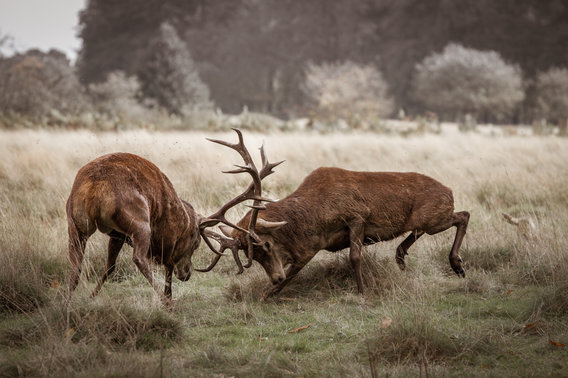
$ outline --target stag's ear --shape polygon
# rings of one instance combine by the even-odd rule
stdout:
[[[226,236],[230,238],[234,237],[232,236],[233,228],[223,224],[222,223],[219,227],[222,233]]]
[[[259,232],[264,233],[269,233],[278,229],[287,224],[287,222],[285,221],[276,222],[274,221],[268,221],[261,218],[258,218],[256,223],[256,227],[255,227]]]

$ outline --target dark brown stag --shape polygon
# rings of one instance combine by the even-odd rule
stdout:
[[[172,274],[184,282],[190,278],[192,266],[191,261],[192,254],[199,245],[202,236],[210,248],[219,255],[227,248],[233,249],[235,258],[242,271],[242,265],[235,250],[235,242],[207,229],[221,222],[249,235],[254,235],[255,219],[248,223],[249,231],[226,220],[225,214],[228,209],[246,200],[254,200],[254,208],[261,208],[261,180],[270,174],[277,164],[268,163],[261,148],[264,166],[258,173],[244,145],[241,132],[236,129],[240,142],[234,145],[214,140],[238,150],[245,159],[245,165],[229,173],[247,172],[254,180],[244,192],[230,201],[214,214],[207,217],[199,216],[189,203],[180,199],[166,175],[152,163],[136,155],[125,153],[114,153],[102,156],[88,163],[78,171],[66,207],[68,223],[69,245],[69,254],[72,270],[69,286],[69,299],[78,283],[87,239],[97,230],[110,236],[106,267],[93,292],[93,296],[97,294],[108,276],[114,271],[117,257],[125,242],[133,246],[133,261],[141,272],[160,295],[164,303],[170,303]],[[148,259],[165,266],[165,288],[162,296],[153,279]],[[213,238],[220,243],[221,252],[216,250],[208,238]],[[282,271],[280,281],[285,278]]]
[[[469,218],[469,212],[454,212],[453,196],[451,190],[434,179],[418,173],[359,172],[335,168],[319,168],[306,177],[297,190],[280,201],[267,204],[257,220],[255,232],[259,240],[252,244],[252,258],[260,263],[271,278],[286,264],[290,264],[285,273],[286,277],[282,283],[272,279],[274,285],[267,291],[266,296],[279,292],[319,250],[337,251],[350,247],[350,256],[359,292],[363,293],[360,257],[362,246],[394,238],[409,233],[396,250],[396,260],[401,269],[405,268],[405,256],[410,246],[425,233],[432,235],[448,229],[453,226],[458,227],[449,258],[451,267],[460,276],[466,276],[458,252],[465,234]],[[239,248],[250,251],[251,245],[248,235],[242,231],[221,226],[222,233],[234,239]],[[237,224],[243,226],[250,223],[255,214],[250,212]],[[264,227],[263,222],[270,222],[271,227]]]

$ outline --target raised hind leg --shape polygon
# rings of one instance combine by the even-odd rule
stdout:
[[[95,297],[110,274],[112,274],[115,268],[117,257],[125,241],[125,237],[122,238],[118,237],[113,237],[111,236],[109,240],[108,247],[108,253],[106,266],[104,271],[97,285],[92,294],[92,297]]]
[[[467,227],[469,221],[470,215],[468,211],[461,211],[463,212],[453,213],[453,226],[457,227],[455,239],[451,250],[449,256],[450,265],[454,271],[458,276],[465,277],[465,272],[461,264],[462,260],[458,253],[460,247],[463,239],[466,233]]]
[[[422,231],[413,231],[397,248],[395,258],[398,265],[401,270],[405,270],[405,255],[408,255],[408,250],[413,243],[425,233]]]
[[[458,253],[460,247],[464,237],[465,236],[470,215],[466,210],[461,212],[453,213],[447,222],[439,224],[433,228],[424,230],[430,235],[432,235],[446,230],[454,226],[457,228],[455,238],[449,256],[450,265],[454,271],[458,276],[465,277],[465,272],[462,266],[462,260]]]

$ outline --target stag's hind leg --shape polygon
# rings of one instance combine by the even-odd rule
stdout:
[[[69,292],[68,300],[70,299],[73,292],[76,288],[78,284],[87,240],[92,233],[96,230],[93,223],[91,226],[88,222],[81,228],[70,216],[68,219],[68,241],[69,259],[71,266],[71,274],[69,284]]]
[[[75,236],[70,236],[68,244],[69,244],[69,260],[72,268],[69,284],[69,298],[78,285],[84,253],[86,245],[87,237],[78,234]]]
[[[110,274],[114,273],[117,258],[120,251],[125,241],[125,236],[122,237],[118,236],[111,236],[109,240],[108,247],[108,252],[107,261],[106,265],[105,270],[92,294],[92,297],[95,297]]]
[[[451,267],[458,276],[465,277],[465,272],[461,264],[462,260],[458,253],[460,247],[463,239],[466,233],[467,227],[469,221],[470,215],[466,210],[461,212],[455,213],[453,215],[453,226],[457,227],[455,239],[452,248],[450,252],[449,259]]]
[[[467,211],[453,213],[447,223],[440,224],[433,228],[425,230],[427,233],[431,235],[444,231],[454,226],[457,228],[455,238],[449,256],[450,265],[454,271],[458,276],[465,277],[465,271],[462,266],[462,260],[458,253],[460,247],[464,237],[465,236],[470,215]]]
[[[408,255],[408,250],[413,243],[425,233],[422,231],[413,231],[397,248],[395,258],[398,265],[401,270],[405,270],[405,255]]]

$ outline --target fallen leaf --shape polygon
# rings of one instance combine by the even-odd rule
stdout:
[[[528,329],[533,327],[539,322],[534,322],[532,323],[527,324],[523,327],[526,329]]]
[[[485,370],[487,369],[487,365],[486,364],[482,364],[482,369]]]
[[[311,323],[310,323],[306,325],[289,331],[289,333],[296,333],[306,329],[310,327],[311,325]]]
[[[560,347],[565,347],[565,344],[558,342],[554,342],[556,341],[549,340],[549,343],[555,346]]]
[[[50,286],[52,288],[59,288],[61,286],[60,282],[56,279],[54,280],[53,280]]]
[[[66,340],[70,340],[76,332],[74,329],[75,328],[68,328],[64,333],[64,335],[63,335]]]
[[[513,290],[508,290],[506,294],[508,296],[512,294]]]
[[[382,321],[381,328],[386,329],[384,328],[388,328],[391,325],[392,321],[392,319],[388,317],[386,318]]]

